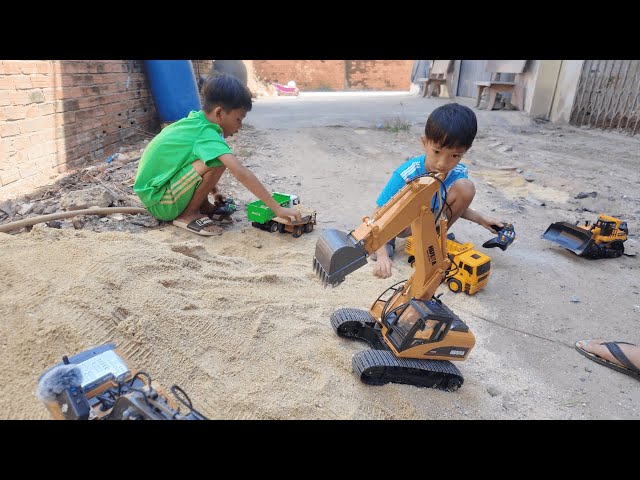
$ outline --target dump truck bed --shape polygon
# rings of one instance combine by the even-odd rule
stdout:
[[[275,217],[274,216],[273,220],[283,224],[300,225],[304,225],[308,223],[313,221],[315,224],[315,211],[301,205],[297,205],[292,208],[297,210],[301,214],[302,218],[300,222],[292,222],[289,218]]]

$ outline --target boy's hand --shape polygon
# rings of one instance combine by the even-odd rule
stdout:
[[[224,204],[224,203],[226,199],[226,195],[222,194],[217,187],[212,188],[212,192],[214,195],[214,204],[217,206]]]
[[[384,279],[385,278],[389,278],[392,274],[392,267],[393,263],[386,250],[386,246],[384,246],[376,252],[377,259],[373,271],[374,276]]]
[[[485,217],[483,216],[479,223],[482,226],[491,232],[497,234],[498,232],[493,227],[493,226],[497,226],[501,228],[504,226],[504,222],[502,222],[492,217]]]
[[[274,212],[278,216],[282,218],[289,218],[296,222],[300,222],[302,218],[300,212],[293,208],[280,207],[278,210]]]

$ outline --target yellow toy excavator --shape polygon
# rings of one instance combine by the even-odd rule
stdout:
[[[325,230],[317,241],[313,268],[325,285],[337,285],[345,281],[345,276],[367,263],[366,257],[375,251],[410,225],[415,246],[415,272],[409,279],[391,286],[375,300],[369,311],[352,308],[340,308],[331,314],[331,323],[338,336],[367,341],[373,349],[362,351],[353,356],[352,363],[355,373],[367,384],[380,385],[391,382],[456,391],[463,383],[461,372],[448,360],[465,360],[475,344],[475,337],[464,322],[434,296],[436,290],[450,272],[451,262],[447,254],[447,221],[444,215],[446,196],[441,194],[442,174],[429,174],[417,177],[408,183],[370,218],[365,216],[361,225],[348,234],[332,229]],[[429,208],[434,195],[438,196],[440,209],[435,213]]]

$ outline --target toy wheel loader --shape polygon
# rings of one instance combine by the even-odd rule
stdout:
[[[616,218],[605,215],[599,215],[597,222],[591,225],[586,221],[584,226],[574,225],[567,222],[556,222],[550,225],[543,235],[543,238],[556,243],[577,255],[592,259],[609,258],[615,258],[621,256],[624,252],[623,242],[627,240],[628,234],[627,223]]]
[[[367,257],[411,224],[415,251],[415,272],[409,279],[390,287],[378,297],[368,311],[352,308],[341,308],[331,314],[331,323],[338,336],[366,341],[373,348],[355,354],[352,359],[353,369],[362,381],[368,384],[379,385],[391,382],[456,391],[463,383],[463,376],[450,360],[457,361],[465,360],[475,344],[475,337],[464,322],[434,296],[435,290],[451,272],[451,261],[447,253],[447,221],[444,216],[445,195],[441,193],[440,186],[443,176],[430,174],[417,177],[408,183],[370,218],[365,216],[361,225],[348,234],[332,229],[325,230],[317,242],[313,265],[316,273],[326,285],[336,286],[344,281],[346,275],[367,264]],[[429,207],[434,195],[438,195],[441,208],[435,215]]]

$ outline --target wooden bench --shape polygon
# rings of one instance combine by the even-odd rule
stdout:
[[[486,90],[488,97],[487,110],[492,110],[498,93],[502,92],[511,93],[511,98],[510,103],[520,110],[524,110],[524,101],[523,88],[515,82],[492,79],[493,80],[475,82],[477,89],[477,100],[476,107],[479,108],[482,95]],[[486,72],[491,72],[493,78],[501,74],[513,73],[517,75],[523,73],[527,60],[487,60]]]
[[[449,81],[450,79],[449,73],[453,62],[452,60],[434,60],[431,67],[427,78],[418,78],[418,83],[421,85],[422,97],[431,96],[439,96],[440,89],[441,85],[446,85],[448,90],[448,97],[453,99],[451,86]]]

